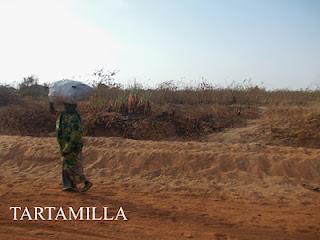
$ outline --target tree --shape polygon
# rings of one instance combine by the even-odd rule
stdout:
[[[38,80],[39,80],[37,76],[33,75],[30,75],[30,76],[23,78],[22,84],[21,82],[19,85],[19,89],[21,89],[25,87],[29,87],[31,86],[38,85]]]

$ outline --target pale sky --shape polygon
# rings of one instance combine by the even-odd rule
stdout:
[[[241,82],[244,78],[251,78],[253,82],[259,83],[263,82],[266,88],[305,88],[315,84],[320,85],[320,0],[227,0],[223,1],[209,0],[157,0],[0,0],[0,83],[17,83],[24,77],[33,74],[39,77],[40,82],[51,82],[64,78],[84,79],[96,69],[103,67],[107,70],[119,70],[116,81],[125,84],[132,84],[134,79],[146,86],[155,86],[162,81],[173,80],[186,84],[197,83],[204,77],[209,82],[223,86],[235,81]]]

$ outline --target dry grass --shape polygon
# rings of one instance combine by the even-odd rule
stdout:
[[[258,130],[257,134],[260,138],[269,143],[275,145],[299,146],[310,147],[320,147],[320,134],[319,130],[320,126],[320,111],[319,107],[315,106],[301,107],[293,106],[291,107],[285,106],[274,108],[269,108],[265,113],[263,117],[259,122]]]
[[[317,131],[317,127],[320,126],[320,111],[314,104],[320,100],[320,91],[290,91],[286,90],[268,91],[253,85],[235,86],[227,88],[215,88],[209,85],[203,84],[198,87],[179,89],[171,82],[161,85],[156,89],[144,89],[137,85],[124,89],[114,84],[110,86],[100,83],[95,86],[94,93],[88,102],[81,103],[79,107],[83,120],[86,134],[97,136],[121,136],[138,139],[195,139],[206,134],[218,132],[231,127],[244,126],[248,119],[258,119],[261,108],[267,109],[258,123],[258,137],[269,143],[278,144],[315,147],[319,146],[320,135]],[[54,119],[47,111],[46,87],[35,86],[31,85],[17,90],[7,86],[0,86],[0,132],[7,134],[38,135],[47,135],[54,131]],[[35,90],[44,92],[38,93],[34,96]]]
[[[174,104],[203,105],[201,104],[233,105],[235,104],[255,106],[269,106],[288,105],[303,106],[320,101],[320,91],[315,91],[303,90],[299,91],[281,90],[268,91],[257,86],[232,87],[226,88],[200,87],[179,89],[172,87],[168,88],[160,87],[156,89],[145,89],[133,87],[128,89],[116,88],[112,88],[105,86],[100,86],[95,89],[95,94],[91,101],[98,105],[102,103],[104,105],[111,101],[114,102],[122,102],[127,100],[129,94],[139,95],[139,98],[150,101],[151,103],[159,105]]]

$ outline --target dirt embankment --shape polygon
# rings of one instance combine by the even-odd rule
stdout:
[[[219,132],[227,128],[245,125],[247,119],[254,119],[259,115],[257,108],[251,107],[229,106],[221,106],[205,105],[201,106],[183,105],[170,105],[162,106],[152,105],[152,111],[148,113],[141,113],[123,114],[115,112],[110,112],[107,107],[97,107],[93,106],[88,103],[84,103],[79,106],[79,110],[83,123],[85,136],[103,136],[107,137],[111,136],[122,137],[145,140],[168,140],[181,139],[194,140],[199,138],[204,135],[215,132]],[[16,105],[15,104],[4,107],[0,107],[0,133],[8,135],[49,136],[53,136],[55,128],[56,117],[51,115],[48,111],[48,106],[42,102],[32,102],[28,101],[22,104]]]

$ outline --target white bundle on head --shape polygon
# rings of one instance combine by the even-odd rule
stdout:
[[[49,95],[48,93],[49,101],[58,104],[64,103],[75,104],[80,101],[87,99],[92,93],[92,88],[89,86],[83,83],[78,81],[70,80],[64,79],[66,80],[61,80],[55,82],[49,86]]]

